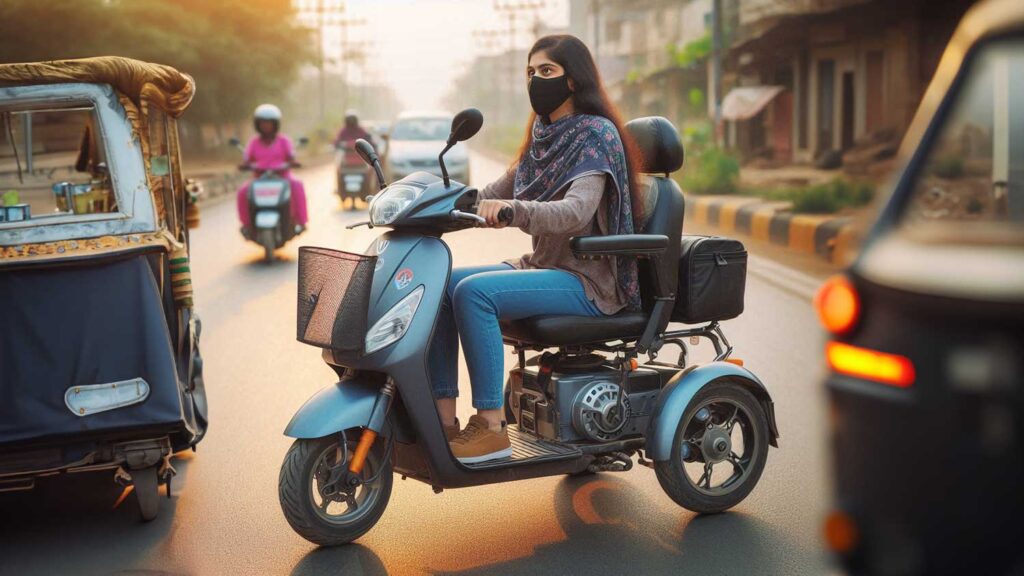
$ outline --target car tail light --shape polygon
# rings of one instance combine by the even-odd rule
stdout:
[[[915,370],[911,361],[903,356],[885,353],[838,342],[829,342],[826,346],[826,357],[829,367],[837,372],[882,383],[901,388],[907,388],[914,384],[915,376]]]
[[[835,334],[843,334],[849,332],[855,325],[859,319],[861,306],[859,297],[853,285],[847,277],[840,275],[829,278],[821,287],[814,298],[814,306],[824,327],[829,331]]]

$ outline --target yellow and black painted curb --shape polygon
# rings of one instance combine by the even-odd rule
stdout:
[[[792,214],[790,203],[766,201],[758,198],[730,196],[695,196],[686,197],[686,219],[696,224],[716,227],[724,234],[740,233],[764,241],[783,246],[798,252],[818,255],[834,263],[843,263],[854,248],[853,221],[851,217],[837,216]]]

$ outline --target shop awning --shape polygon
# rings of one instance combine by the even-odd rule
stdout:
[[[722,103],[722,118],[726,120],[739,121],[751,119],[764,109],[767,104],[785,88],[781,86],[751,86],[732,89],[725,97]]]

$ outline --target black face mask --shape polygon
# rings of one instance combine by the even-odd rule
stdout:
[[[567,100],[573,94],[569,86],[567,74],[558,77],[545,79],[535,75],[530,81],[528,91],[531,105],[536,114],[542,117],[547,117]]]

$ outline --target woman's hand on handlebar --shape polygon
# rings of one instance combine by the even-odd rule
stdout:
[[[509,203],[499,200],[484,199],[479,202],[477,209],[477,214],[486,220],[487,227],[498,228],[503,228],[511,222],[511,215],[513,208]],[[503,215],[502,209],[507,209]]]

